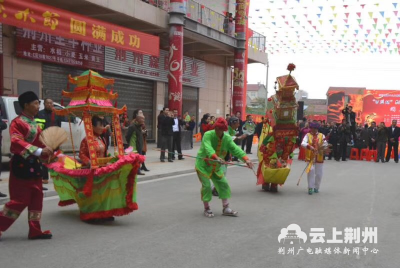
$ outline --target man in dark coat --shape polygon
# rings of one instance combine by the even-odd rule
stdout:
[[[144,124],[145,118],[145,117],[141,115],[137,115],[136,118],[135,122],[134,122],[129,126],[127,136],[126,134],[126,139],[130,147],[131,145],[132,147],[134,152],[136,152],[141,155],[143,155],[144,137],[143,139],[142,125]],[[138,169],[138,175],[145,175],[145,173],[141,173],[141,169]]]
[[[341,124],[338,129],[339,138],[340,148],[340,152],[342,159],[342,161],[348,161],[346,160],[347,154],[347,144],[351,142],[351,133],[350,126],[347,124],[345,119],[343,119]],[[338,161],[339,161],[339,159],[335,159]]]
[[[161,162],[165,162],[165,153],[167,149],[168,151],[168,162],[173,162],[172,158],[173,154],[172,148],[173,126],[175,122],[174,123],[173,113],[168,110],[167,112],[165,109],[164,114],[161,118],[160,116],[161,122],[161,128],[160,126],[161,134],[161,149],[160,160]]]
[[[390,160],[391,153],[393,147],[394,153],[394,160],[397,164],[398,162],[398,148],[399,144],[400,128],[398,127],[397,126],[397,120],[392,120],[392,124],[391,126],[387,128],[388,136],[388,148],[386,158],[386,162],[389,162]]]
[[[368,129],[368,142],[369,150],[376,150],[377,142],[376,144],[377,135],[377,131],[376,122],[372,122],[370,127]]]

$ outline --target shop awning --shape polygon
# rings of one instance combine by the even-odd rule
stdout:
[[[105,22],[87,17],[71,12],[56,8],[36,2],[23,0],[4,0],[0,8],[0,22],[5,24],[34,30],[64,37],[103,45],[119,49],[128,50],[144,54],[155,56],[159,56],[159,37],[151,35]]]

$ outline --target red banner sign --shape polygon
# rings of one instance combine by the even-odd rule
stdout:
[[[104,69],[104,46],[98,44],[94,44],[83,41],[77,41],[73,39],[68,39],[58,36],[53,36],[49,34],[27,29],[18,28],[16,35],[16,55],[23,58],[60,64],[73,66],[86,69],[91,69],[103,71]]]
[[[366,90],[363,100],[363,111],[362,122],[370,124],[374,121],[378,124],[383,121],[387,127],[391,124],[392,120],[396,120],[400,121],[400,90]]]
[[[155,36],[150,35],[108,23],[90,18],[81,15],[31,1],[17,0],[3,0],[0,7],[0,22],[6,24],[38,31],[72,39],[78,39],[84,41],[127,50],[148,54],[155,56],[159,56],[159,38]]]

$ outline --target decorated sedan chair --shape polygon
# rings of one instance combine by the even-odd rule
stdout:
[[[136,172],[145,158],[137,154],[125,154],[119,116],[127,112],[126,105],[120,109],[116,108],[116,101],[118,94],[113,92],[114,79],[108,79],[104,78],[94,71],[89,70],[76,77],[69,76],[68,89],[70,84],[76,85],[73,91],[62,91],[62,96],[71,99],[69,105],[61,110],[53,110],[57,115],[69,117],[74,116],[82,118],[84,126],[86,137],[82,142],[80,156],[86,155],[86,161],[77,162],[75,150],[72,158],[61,154],[55,162],[48,164],[49,171],[54,182],[54,186],[60,198],[59,206],[66,206],[76,203],[80,210],[80,217],[83,221],[114,220],[114,216],[122,216],[130,213],[139,208],[136,202]],[[93,117],[102,118],[111,116],[111,137],[115,155],[106,154],[107,146],[93,130]],[[74,149],[74,142],[71,132],[70,140]],[[110,91],[106,89],[107,85],[111,87]],[[111,100],[115,100],[115,107],[114,107]]]
[[[289,174],[292,161],[292,153],[295,148],[296,140],[298,133],[298,128],[296,124],[296,112],[298,106],[294,94],[299,87],[295,79],[290,73],[295,69],[295,64],[289,64],[288,69],[290,72],[288,75],[277,77],[275,84],[278,88],[275,95],[268,99],[273,105],[273,109],[267,112],[259,142],[258,154],[259,164],[257,175],[258,180],[256,184],[261,184],[264,190],[274,192],[278,192],[278,185],[282,186],[285,182]]]

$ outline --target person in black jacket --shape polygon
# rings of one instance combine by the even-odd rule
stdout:
[[[340,147],[340,152],[342,159],[342,161],[348,161],[346,160],[347,154],[347,144],[351,142],[351,133],[350,126],[347,124],[345,118],[344,120],[343,118],[342,123],[338,128],[339,139]],[[338,161],[339,161],[339,159],[335,159]]]
[[[161,121],[161,149],[160,160],[161,162],[165,162],[165,153],[167,149],[168,151],[168,162],[173,162],[172,157],[173,156],[172,145],[173,128],[174,122],[173,113],[169,111],[165,110],[164,109],[164,113],[162,117],[160,117]]]
[[[141,155],[143,155],[144,137],[143,138],[142,125],[144,124],[144,120],[145,120],[144,116],[138,114],[135,119],[133,123],[129,126],[127,136],[126,134],[126,139],[130,147],[131,145],[132,147],[134,152],[136,152]],[[141,168],[140,170],[139,168],[137,174],[140,175],[145,175],[145,174],[141,172]]]
[[[2,131],[6,129],[7,129],[7,124],[3,121],[1,111],[1,106],[0,109],[0,150],[2,146]],[[2,156],[0,152],[0,176],[1,176],[2,166],[1,158]],[[7,196],[7,195],[0,192],[0,198],[8,197]],[[1,178],[0,177],[0,182],[1,180]]]
[[[190,120],[187,125],[187,130],[191,132],[191,137],[192,135],[191,142],[191,148],[193,148],[193,134],[195,130],[196,126],[196,117],[193,115],[192,115]]]
[[[264,117],[262,117],[261,120],[262,121],[256,124],[255,133],[259,139],[261,135],[264,122]]]
[[[391,126],[387,128],[388,132],[388,148],[386,158],[386,162],[389,162],[392,150],[392,146],[393,147],[394,153],[394,160],[397,164],[398,162],[398,148],[399,144],[400,128],[398,127],[397,126],[397,120],[392,120],[392,124]]]
[[[376,147],[377,145],[376,141],[377,137],[377,131],[376,122],[372,122],[370,127],[368,129],[368,144],[369,150],[375,150],[378,148]]]
[[[355,131],[356,129],[356,114],[352,110],[353,107],[351,106],[346,105],[345,109],[341,111],[344,116],[344,120],[345,119],[347,124],[349,125],[351,133],[354,140],[356,137]]]
[[[329,154],[328,159],[331,160],[332,158],[332,156],[335,160],[339,161],[340,158],[339,149],[338,143],[339,139],[338,127],[337,127],[336,123],[332,122],[328,132],[327,136],[326,136],[329,143],[330,144],[332,145],[332,149],[330,153]]]
[[[184,120],[178,118],[178,113],[177,109],[174,109],[173,112],[173,123],[174,121],[172,128],[173,132],[172,151],[173,152],[172,159],[175,160],[175,149],[177,150],[178,154],[178,160],[184,160],[183,155],[182,157],[181,142],[181,138],[182,126],[186,125],[185,124]]]

